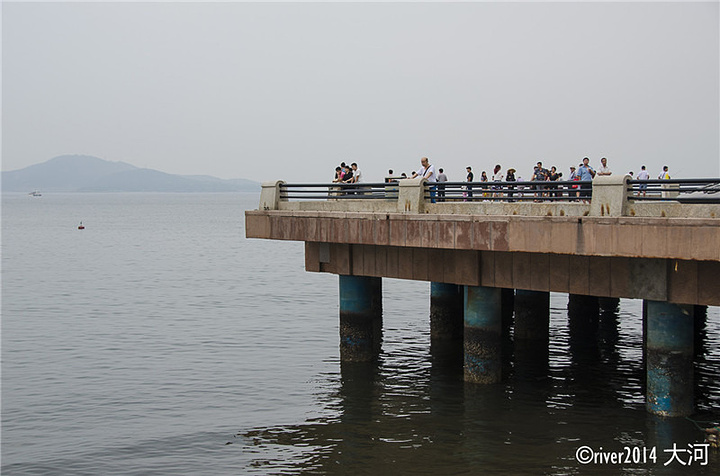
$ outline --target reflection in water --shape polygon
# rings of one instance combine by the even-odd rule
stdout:
[[[339,363],[340,375],[336,391],[324,397],[329,416],[297,425],[240,433],[246,451],[257,455],[247,473],[268,474],[307,472],[321,474],[585,474],[588,468],[577,463],[574,452],[584,444],[598,450],[622,451],[625,446],[657,447],[657,464],[592,466],[592,474],[678,474],[679,466],[664,467],[665,448],[703,442],[703,434],[687,419],[661,419],[645,412],[642,384],[642,332],[640,301],[623,301],[623,306],[564,310],[566,296],[552,295],[550,348],[538,349],[524,342],[512,345],[513,371],[498,385],[475,385],[462,382],[462,342],[430,340],[429,331],[416,332],[406,329],[386,329],[382,353],[376,363]],[[695,418],[719,419],[720,394],[716,387],[720,357],[714,350],[720,337],[719,323],[704,332],[715,340],[714,349],[701,356],[698,380],[706,393]],[[714,456],[710,466],[693,468],[692,474],[717,474],[720,464]]]

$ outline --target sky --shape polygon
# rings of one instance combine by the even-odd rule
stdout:
[[[452,180],[465,180],[465,166],[490,172],[496,163],[517,169],[519,177],[528,178],[537,160],[566,173],[586,155],[596,167],[604,156],[615,173],[637,172],[644,163],[653,178],[667,164],[673,177],[720,177],[720,12],[718,1],[695,3],[562,2],[368,3],[16,3],[2,2],[2,171],[15,170],[65,154],[85,154],[177,174],[203,174],[260,181],[329,182],[339,162],[357,162],[367,181],[381,181],[389,168],[410,174],[425,155]]]

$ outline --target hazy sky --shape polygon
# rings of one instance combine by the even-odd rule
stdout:
[[[666,163],[674,177],[720,176],[720,17],[718,3],[154,3],[2,3],[2,170],[14,170],[67,153],[87,154],[179,174],[209,174],[224,178],[328,182],[339,161],[358,161],[368,181],[379,181],[389,168],[410,173],[426,155],[453,180],[463,180],[465,165],[490,172],[495,163],[516,168],[527,179],[536,160],[565,172],[587,155],[596,166],[604,155],[615,172],[628,172],[646,164],[654,177]]]

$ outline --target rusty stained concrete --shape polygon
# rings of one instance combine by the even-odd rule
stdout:
[[[419,280],[612,297],[637,298],[688,304],[720,305],[720,219],[612,217],[556,217],[445,215],[357,212],[310,212],[279,210],[254,210],[246,212],[246,236],[252,238],[306,241],[306,269],[310,271]]]
[[[351,244],[369,244],[419,248],[489,251],[510,251],[567,255],[674,259],[685,260],[720,261],[720,220],[691,218],[603,217],[558,217],[442,215],[395,213],[271,211],[246,211],[246,237],[270,239]]]

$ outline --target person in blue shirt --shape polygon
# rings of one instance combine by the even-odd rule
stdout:
[[[596,174],[595,170],[589,165],[589,157],[584,157],[582,163],[578,169],[577,173],[580,177],[580,181],[592,181]],[[581,184],[580,197],[587,201],[591,196],[591,184]]]

